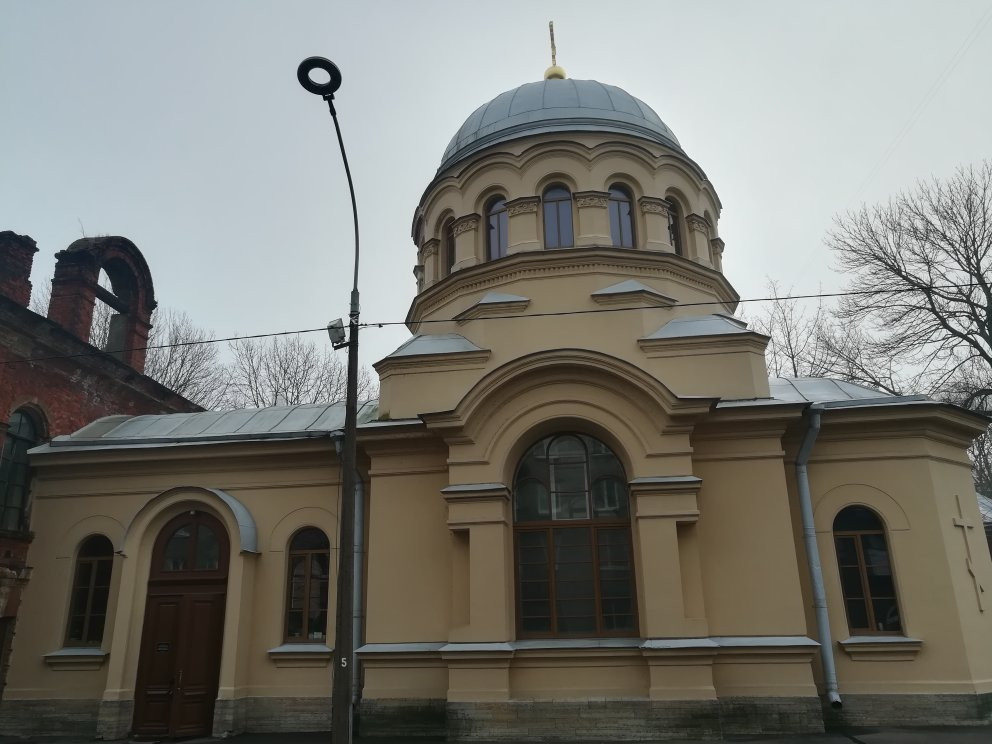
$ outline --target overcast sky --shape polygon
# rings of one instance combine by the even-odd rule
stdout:
[[[345,179],[326,106],[296,83],[296,67],[305,56],[323,55],[337,62],[345,79],[336,101],[357,189],[362,232],[361,286],[363,321],[402,321],[413,296],[416,250],[409,235],[413,212],[452,134],[475,108],[507,89],[540,78],[550,62],[546,21],[555,20],[559,62],[572,78],[590,78],[622,87],[654,108],[712,180],[724,205],[719,231],[726,242],[724,271],[743,297],[764,296],[766,276],[803,293],[843,286],[822,241],[835,213],[884,199],[924,177],[948,177],[957,166],[992,157],[992,0],[782,1],[504,2],[233,0],[148,2],[0,0],[0,228],[32,236],[40,248],[31,278],[36,286],[50,282],[56,253],[81,235],[123,235],[135,241],[150,264],[159,305],[181,309],[219,336],[317,327],[347,312],[352,250],[351,218]],[[386,356],[409,335],[403,326],[363,333],[363,364]]]

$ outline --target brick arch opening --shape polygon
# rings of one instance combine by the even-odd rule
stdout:
[[[145,259],[132,241],[119,236],[78,239],[65,250],[58,253],[48,316],[84,341],[89,342],[95,307],[98,300],[110,308],[110,316],[104,349],[140,372],[144,371],[145,349],[151,325],[151,316],[156,306],[152,278]],[[107,275],[110,287],[100,286],[101,269]]]

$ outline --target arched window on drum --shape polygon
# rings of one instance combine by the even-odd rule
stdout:
[[[488,201],[486,209],[487,227],[487,259],[491,261],[507,256],[508,247],[508,210],[506,199],[500,195]]]
[[[621,462],[605,444],[585,434],[563,433],[546,437],[530,447],[519,463],[514,482],[514,520],[517,590],[517,622],[519,637],[612,636],[633,636],[638,632],[627,479]]]

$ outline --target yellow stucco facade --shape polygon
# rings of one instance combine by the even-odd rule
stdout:
[[[982,537],[966,449],[984,423],[970,413],[925,399],[897,398],[823,380],[768,380],[764,338],[733,318],[738,297],[722,272],[718,196],[703,172],[650,117],[635,121],[613,91],[614,113],[598,124],[545,107],[542,128],[491,123],[459,140],[421,199],[413,223],[418,287],[408,318],[412,340],[375,365],[382,384],[378,405],[367,409],[359,433],[364,539],[360,648],[361,723],[365,734],[447,735],[453,738],[659,738],[781,731],[818,731],[833,719],[861,723],[988,723],[992,704],[992,563]],[[8,732],[42,732],[66,727],[43,714],[58,704],[75,725],[107,738],[124,737],[152,715],[134,701],[146,694],[152,661],[200,627],[192,620],[167,642],[151,643],[150,596],[195,596],[201,586],[192,569],[173,585],[161,565],[164,528],[202,512],[221,524],[229,543],[223,588],[222,642],[202,652],[216,655],[216,694],[208,711],[210,732],[318,729],[328,727],[333,622],[301,639],[291,639],[295,536],[312,527],[330,538],[327,609],[333,619],[340,474],[335,446],[341,422],[333,406],[269,409],[244,414],[244,426],[218,413],[103,421],[34,452],[31,566],[0,715]],[[80,546],[95,533],[109,538],[115,549],[102,638],[85,646],[68,642]],[[595,632],[570,624],[564,548],[546,543],[537,601],[550,615],[529,615],[525,534],[557,541],[579,529],[594,537],[587,565]],[[539,520],[522,517],[524,463],[535,459],[553,475],[545,487],[554,508]],[[802,517],[805,486],[822,576],[828,627],[818,622]],[[597,458],[614,460],[624,482],[601,528],[598,482],[588,476]],[[548,187],[567,189],[570,234],[549,234]],[[543,444],[565,435],[587,452],[556,460]],[[882,528],[837,528],[852,506]],[[837,685],[832,690],[820,651],[827,630]],[[564,488],[568,464],[585,469],[585,486]],[[585,499],[585,516],[566,515],[565,498]],[[607,558],[606,536],[620,540],[622,558]],[[811,447],[804,477],[796,467],[804,441]],[[578,80],[579,103],[596,91]],[[573,245],[548,250],[549,236]]]

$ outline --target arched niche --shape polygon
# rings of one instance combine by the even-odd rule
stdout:
[[[241,554],[259,554],[257,525],[249,510],[238,500],[223,490],[192,486],[182,486],[167,490],[146,502],[133,517],[116,547],[118,552],[126,556],[142,538],[156,518],[168,511],[170,518],[176,510],[169,508],[181,505],[205,505],[210,507],[224,523],[232,537],[232,544],[237,545]]]
[[[838,513],[847,506],[858,505],[867,507],[878,513],[888,531],[904,531],[910,529],[909,519],[901,505],[889,494],[873,486],[865,484],[844,484],[830,489],[818,498],[814,506],[814,524],[817,533],[831,533],[833,529],[833,522]]]

